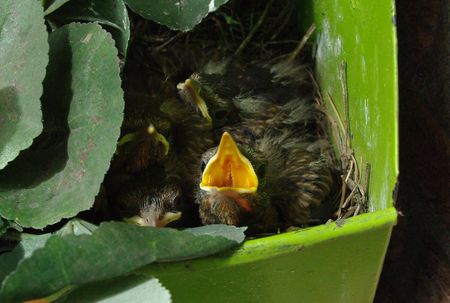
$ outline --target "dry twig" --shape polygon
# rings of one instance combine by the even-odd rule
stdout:
[[[369,180],[370,176],[370,164],[366,163],[366,167],[364,180],[361,180],[361,169],[356,160],[351,144],[349,116],[348,90],[347,86],[346,69],[346,64],[344,60],[340,65],[339,74],[342,90],[344,109],[344,119],[342,119],[334,101],[329,92],[327,95],[329,102],[333,111],[334,115],[327,115],[333,135],[336,137],[334,139],[337,144],[341,167],[341,176],[342,184],[338,209],[336,213],[337,220],[341,220],[349,217],[358,215],[362,211],[366,211],[367,209]],[[351,190],[347,195],[347,188]]]

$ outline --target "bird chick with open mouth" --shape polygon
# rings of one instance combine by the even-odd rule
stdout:
[[[197,193],[197,202],[199,205],[199,213],[203,224],[217,224],[219,223],[239,226],[248,225],[248,233],[263,232],[273,232],[277,230],[278,226],[278,215],[277,211],[267,195],[262,191],[258,191],[259,181],[258,177],[249,159],[241,153],[237,145],[229,133],[225,132],[222,136],[219,146],[205,153],[202,160],[205,165],[201,178],[200,187]]]
[[[226,109],[227,117],[214,132],[222,134],[219,147],[204,154],[204,167],[197,197],[200,210],[200,216],[204,224],[222,223],[249,226],[249,233],[271,232],[277,228],[285,229],[291,226],[301,226],[316,223],[327,217],[331,206],[327,199],[334,184],[331,167],[324,153],[329,150],[329,144],[317,137],[317,117],[319,113],[314,107],[312,90],[305,80],[307,73],[304,67],[283,60],[268,65],[263,64],[255,67],[250,64],[243,64],[240,72],[231,64],[221,72],[213,75],[205,73],[193,75],[198,85],[194,91],[200,94],[207,108],[217,108]],[[226,89],[226,82],[231,84],[231,89]],[[218,77],[223,81],[211,81]],[[215,117],[211,114],[213,126]],[[263,75],[263,81],[257,81]],[[189,102],[194,105],[201,102]],[[197,97],[190,99],[201,100]]]
[[[330,192],[333,180],[328,163],[320,156],[303,148],[303,146],[286,148],[273,144],[277,142],[266,138],[257,143],[255,149],[241,144],[241,148],[251,160],[242,154],[238,146],[228,132],[224,132],[218,148],[211,150],[204,154],[203,160],[205,164],[202,174],[196,201],[199,205],[199,213],[203,224],[226,224],[240,226],[248,226],[248,234],[274,232],[278,229],[284,229],[294,226],[306,225],[319,218],[313,218],[312,214],[313,210],[323,207],[324,201]]]

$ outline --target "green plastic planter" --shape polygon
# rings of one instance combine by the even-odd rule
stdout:
[[[397,161],[397,78],[395,14],[393,0],[364,1],[356,0],[321,0],[311,1],[304,0],[299,3],[299,16],[301,25],[305,28],[314,22],[316,26],[316,75],[324,94],[329,93],[334,99],[339,111],[343,114],[343,93],[338,69],[342,61],[347,62],[347,76],[352,144],[360,164],[371,163],[369,212],[346,220],[342,226],[332,223],[288,233],[247,241],[238,249],[229,253],[205,259],[167,264],[161,263],[147,267],[144,271],[155,276],[171,291],[174,302],[343,302],[372,302],[391,232],[396,220],[396,211],[393,206],[392,195],[398,170]]]

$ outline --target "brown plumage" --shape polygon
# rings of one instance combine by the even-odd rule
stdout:
[[[171,125],[171,138],[170,136],[171,148],[167,160],[164,164],[164,168],[168,179],[180,185],[188,202],[193,202],[194,198],[194,193],[197,186],[196,182],[198,177],[200,161],[202,154],[214,145],[212,126],[198,113],[178,99],[167,99],[160,109],[170,117]]]
[[[258,234],[270,232],[275,234],[280,226],[279,215],[275,206],[270,203],[269,197],[262,194],[239,194],[231,192],[225,193],[220,192],[206,193],[200,190],[197,198],[199,202],[199,212],[202,223],[206,225],[211,224],[225,224],[239,226],[248,226],[246,234]]]
[[[176,85],[168,79],[163,79],[156,73],[143,69],[141,73],[132,73],[125,78],[125,110],[122,128],[122,135],[119,140],[116,154],[113,159],[104,183],[108,196],[108,201],[113,210],[112,219],[123,219],[132,217],[145,225],[159,225],[156,220],[158,212],[164,214],[169,207],[174,212],[182,211],[183,217],[171,225],[193,226],[199,224],[198,213],[198,207],[194,202],[195,181],[198,175],[201,154],[213,146],[213,135],[211,127],[193,108],[185,103],[179,98]],[[140,70],[140,63],[129,59],[125,68]]]
[[[155,165],[163,165],[164,161],[167,159],[170,147],[169,143],[165,137],[157,131],[157,130],[152,123],[146,127],[142,128],[135,132],[125,134],[119,141],[116,152],[111,165],[112,169],[132,174],[144,171]]]
[[[252,232],[274,231],[274,226],[281,228],[305,225],[322,220],[328,215],[327,210],[332,208],[325,203],[333,185],[333,179],[330,166],[324,154],[329,147],[327,143],[317,138],[317,118],[319,114],[314,107],[312,89],[305,81],[307,75],[304,67],[282,61],[270,65],[258,65],[261,73],[265,78],[269,74],[271,80],[262,79],[266,86],[262,88],[255,74],[244,74],[240,78],[245,80],[240,84],[229,78],[226,71],[221,71],[221,78],[231,80],[233,89],[227,90],[219,87],[215,94],[214,85],[223,85],[225,80],[214,84],[209,74],[196,74],[198,83],[207,85],[208,94],[203,95],[208,108],[224,108],[230,118],[224,122],[222,127],[216,128],[217,133],[229,132],[238,144],[240,150],[248,159],[258,175],[259,185],[257,191],[250,194],[240,192],[231,188],[223,193],[220,184],[217,190],[199,190],[197,201],[200,206],[200,216],[204,224],[232,222],[236,225],[249,225]],[[250,212],[240,205],[240,199],[247,200],[252,206]],[[218,170],[224,170],[224,177],[228,168],[218,166],[212,172],[208,171],[206,175],[216,175]],[[212,150],[203,157],[214,159]],[[240,92],[236,95],[226,95],[231,91]],[[267,222],[259,225],[255,222]],[[202,178],[206,178],[204,170]],[[239,85],[245,86],[238,90]],[[256,70],[250,67],[246,70]],[[217,102],[219,95],[221,102]]]
[[[183,197],[180,189],[177,185],[158,181],[156,176],[141,175],[128,180],[122,183],[120,188],[116,194],[112,198],[112,205],[115,218],[120,219],[143,226],[163,227],[174,221],[179,219],[183,216],[182,212],[184,207]]]

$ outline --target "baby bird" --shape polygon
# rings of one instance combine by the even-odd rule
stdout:
[[[333,185],[333,178],[329,163],[323,153],[327,144],[316,137],[318,111],[313,107],[312,90],[305,83],[305,68],[281,61],[270,66],[261,65],[257,66],[265,78],[269,74],[271,80],[263,79],[267,87],[262,87],[257,83],[251,88],[253,82],[258,82],[256,74],[244,72],[255,68],[249,67],[241,74],[235,71],[231,75],[243,78],[241,90],[233,89],[237,94],[228,95],[223,88],[219,87],[216,95],[210,93],[203,95],[208,108],[222,104],[236,116],[226,120],[216,131],[223,134],[218,148],[203,155],[204,167],[197,197],[201,219],[204,224],[220,223],[249,226],[249,233],[271,232],[278,228],[284,228],[309,224],[326,216],[325,212],[331,207],[325,203]],[[197,77],[199,83],[203,83],[214,93],[214,82],[209,80],[210,76],[206,74]],[[229,79],[226,70],[221,76]],[[229,102],[217,102],[218,97]],[[231,85],[239,87],[239,82]]]
[[[163,226],[176,219],[171,225],[193,226],[201,224],[198,215],[198,207],[194,202],[195,181],[198,177],[199,162],[202,154],[214,145],[212,135],[211,124],[205,121],[200,114],[180,99],[175,85],[158,77],[157,73],[150,74],[133,73],[126,78],[125,103],[124,121],[122,125],[122,136],[117,145],[117,150],[104,183],[106,189],[108,203],[112,210],[111,219],[125,220],[141,225]],[[152,81],[149,86],[144,80],[146,76]],[[128,69],[130,64],[139,65],[135,62],[128,61]]]
[[[313,90],[307,79],[308,75],[305,66],[290,63],[282,58],[272,64],[260,63],[243,63],[237,60],[232,61],[212,62],[203,67],[201,71],[193,74],[183,83],[178,84],[179,93],[182,99],[200,112],[206,120],[211,121],[215,129],[242,122],[243,118],[251,118],[256,115],[260,120],[273,118],[276,105],[282,105],[293,99],[307,99],[308,102],[312,102]],[[247,101],[244,105],[241,101]]]
[[[171,133],[169,138],[171,146],[168,156],[164,163],[164,169],[168,179],[177,184],[181,187],[186,203],[195,208],[194,200],[199,170],[200,160],[203,153],[214,146],[212,125],[191,107],[181,101],[177,98],[168,98],[163,103],[160,110],[167,114],[171,122]]]
[[[128,196],[122,196],[122,199],[129,200],[124,203],[138,203],[138,215],[124,219],[127,222],[134,223],[141,226],[164,227],[172,222],[181,218],[182,213],[179,209],[181,202],[178,201],[181,197],[181,190],[174,186],[170,185],[150,190],[149,189],[143,190],[134,190],[130,192]]]
[[[277,210],[270,200],[269,196],[263,191],[258,191],[259,179],[249,159],[241,153],[237,145],[229,133],[225,132],[222,136],[219,146],[207,152],[203,155],[202,160],[205,165],[201,178],[200,189],[197,193],[197,202],[199,205],[199,213],[203,224],[216,224],[220,223],[224,224],[240,226],[244,225],[248,226],[248,233],[275,232],[279,226]]]
[[[132,56],[125,66],[124,88],[125,94],[125,101],[124,118],[121,129],[121,137],[117,145],[116,153],[111,164],[111,170],[121,173],[138,174],[148,169],[153,166],[161,166],[167,158],[170,150],[170,140],[169,140],[171,124],[168,116],[159,109],[164,100],[172,95],[176,95],[176,89],[168,90],[161,83],[157,86],[153,83],[148,83],[149,79],[153,79],[158,76],[142,68],[142,63]]]
[[[125,134],[118,142],[115,156],[112,163],[113,169],[120,169],[124,172],[131,173],[138,173],[147,169],[152,165],[161,165],[168,155],[170,147],[170,145],[165,136],[158,132],[153,124],[149,124],[149,125],[134,132]]]
[[[192,226],[199,225],[198,212],[198,207],[194,202],[196,183],[201,155],[214,145],[211,124],[204,120],[201,115],[176,97],[168,95],[159,107],[160,114],[156,116],[149,115],[147,120],[157,121],[163,118],[167,121],[168,126],[165,130],[165,135],[160,134],[152,124],[143,130],[124,135],[119,141],[117,154],[113,161],[115,170],[107,176],[107,185],[110,189],[110,195],[117,219],[132,218],[127,220],[141,225],[154,225],[158,227],[167,224],[165,216],[169,219],[178,219],[183,212],[182,220],[171,225]]]
[[[263,139],[252,148],[245,146],[238,147],[229,133],[225,131],[217,149],[213,149],[204,154],[203,161],[204,167],[197,195],[200,217],[203,224],[215,224],[220,223],[241,226],[248,226],[248,234],[275,232],[278,228],[285,229],[291,226],[300,226],[309,224],[314,220],[322,219],[322,217],[312,218],[311,214],[315,211],[319,213],[325,199],[331,190],[332,182],[331,172],[326,160],[315,152],[308,151],[301,145],[294,147],[289,145],[281,148],[268,136]],[[246,157],[241,153],[240,149],[245,151]]]
[[[137,177],[134,177],[122,183],[120,188],[116,194],[111,198],[115,218],[124,220],[127,222],[143,226],[164,227],[172,222],[181,219],[184,203],[180,187],[175,184],[167,183],[156,181],[157,177],[144,174]]]
[[[282,220],[281,227],[300,226],[320,222],[330,218],[332,206],[327,199],[333,189],[334,179],[329,162],[321,151],[324,143],[319,141],[313,143],[300,140],[288,133],[282,134],[275,132],[269,131],[257,145],[257,161],[263,160],[266,164],[264,177],[266,182],[263,190],[269,193],[272,202],[276,205]]]

